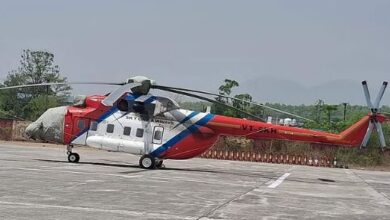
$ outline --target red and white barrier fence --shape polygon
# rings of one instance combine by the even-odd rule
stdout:
[[[216,159],[229,160],[245,161],[258,162],[273,163],[284,164],[290,164],[303,165],[325,167],[333,167],[334,163],[333,164],[333,159],[325,156],[321,157],[310,157],[303,155],[274,154],[270,153],[250,152],[243,152],[223,150],[209,150],[199,156],[202,158]]]

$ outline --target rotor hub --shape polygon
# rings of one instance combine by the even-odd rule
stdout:
[[[131,91],[134,93],[144,95],[148,94],[150,90],[151,86],[155,84],[155,81],[148,78],[144,76],[137,76],[127,79],[127,83],[139,83],[142,85],[131,88]]]

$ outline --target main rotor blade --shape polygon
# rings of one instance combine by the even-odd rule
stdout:
[[[384,136],[381,124],[380,122],[375,122],[375,126],[378,134],[379,136],[380,143],[382,148],[386,147],[385,139]]]
[[[367,82],[366,81],[362,81],[362,84],[364,93],[366,100],[367,105],[370,109],[374,109],[374,107],[371,101],[371,99],[367,84]]]
[[[389,82],[384,81],[380,90],[373,105],[374,105],[374,108],[379,109],[379,105],[381,100],[383,96],[388,83]]]
[[[156,89],[160,89],[161,90],[170,92],[187,96],[210,102],[212,103],[219,104],[232,109],[256,119],[261,120],[259,121],[266,122],[261,118],[248,112],[242,110],[233,106],[225,104],[226,103],[219,102],[215,100],[205,97],[194,94],[189,93],[182,91],[177,90],[165,87],[161,88],[158,86],[159,88],[156,87],[156,86],[152,86]]]
[[[119,83],[101,82],[66,82],[62,83],[48,83],[30,84],[22,85],[10,86],[0,87],[0,90],[12,89],[23,88],[33,87],[46,86],[61,85],[65,85],[82,84],[87,84],[104,85],[122,85],[125,83]]]
[[[257,106],[263,107],[277,112],[292,116],[298,118],[303,119],[309,121],[314,121],[312,120],[307,118],[291,113],[281,110],[262,104],[249,101],[240,99],[233,97],[223,95],[219,94],[202,91],[189,89],[173,87],[162,86],[158,85],[153,85],[152,88],[164,90],[165,89],[172,89],[184,91],[192,92],[209,95],[222,97],[243,102]]]
[[[121,97],[122,97],[125,93],[130,92],[133,87],[141,86],[143,84],[141,83],[136,82],[134,83],[128,83],[123,85],[109,94],[102,102],[105,106],[113,106],[114,103]]]
[[[364,137],[360,147],[366,147],[371,136],[373,130],[374,124],[370,121],[369,120],[369,125],[367,129],[366,133]]]

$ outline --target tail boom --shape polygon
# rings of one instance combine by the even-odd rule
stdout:
[[[360,120],[339,134],[325,132],[307,129],[285,126],[269,124],[261,122],[216,115],[216,117],[206,125],[208,127],[220,135],[228,135],[245,137],[249,139],[273,139],[293,141],[300,141],[314,143],[319,143],[333,145],[339,145],[349,147],[355,147],[360,145],[367,130],[369,122],[371,117],[369,115],[364,117]]]

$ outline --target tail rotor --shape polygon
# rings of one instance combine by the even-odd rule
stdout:
[[[388,82],[384,81],[378,94],[373,104],[371,101],[371,97],[369,91],[368,86],[366,81],[363,81],[362,84],[364,93],[366,100],[367,105],[370,109],[371,113],[371,117],[367,131],[365,135],[361,144],[361,148],[366,147],[371,136],[372,132],[375,128],[379,136],[379,139],[382,150],[386,147],[386,144],[381,124],[384,120],[384,116],[379,113],[379,110],[380,102],[382,99],[387,86]]]

